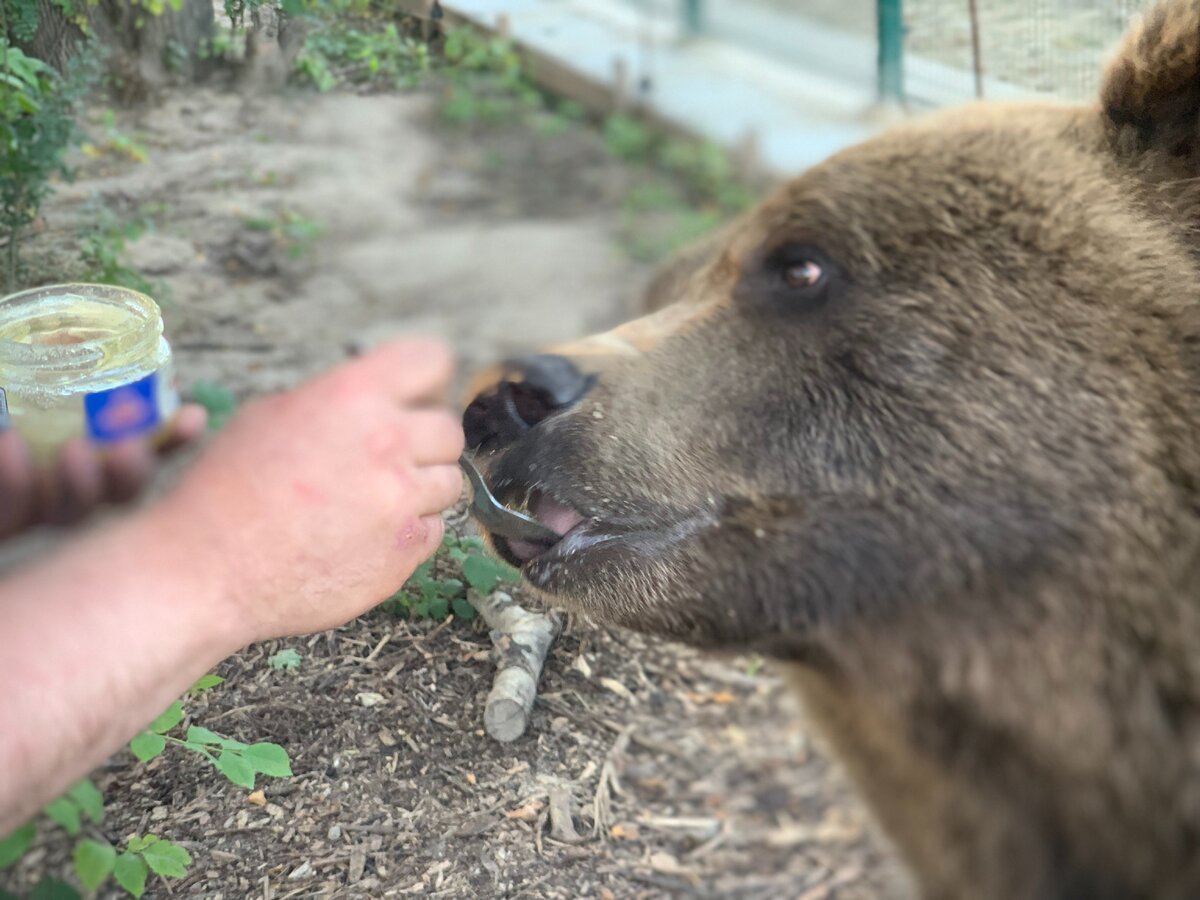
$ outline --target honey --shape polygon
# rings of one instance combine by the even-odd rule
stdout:
[[[64,442],[83,435],[100,444],[161,433],[175,415],[179,405],[171,347],[163,334],[162,315],[155,301],[139,292],[107,285],[63,284],[29,290],[0,299],[0,424],[16,428],[39,461],[51,457]]]

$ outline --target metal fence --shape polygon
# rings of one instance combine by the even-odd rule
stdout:
[[[800,67],[820,65],[823,75],[872,78],[881,94],[927,106],[954,103],[976,96],[1006,97],[1033,91],[1076,101],[1094,96],[1103,62],[1135,13],[1143,7],[1143,0],[624,0],[647,14],[677,16],[684,32],[735,39]],[[851,46],[859,59],[838,59],[838,72],[829,72],[830,59],[815,46],[835,34],[845,36],[847,43],[838,45],[841,58]]]
[[[1095,95],[1104,60],[1127,27],[1132,16],[1142,8],[1138,0],[920,0],[906,0],[903,12],[903,46],[905,58],[913,63],[905,67],[905,91],[919,98],[947,87],[945,74],[939,79],[939,71],[970,72],[970,94],[988,95],[989,86],[1005,86],[1081,100]],[[955,81],[950,93],[965,93]],[[899,4],[899,0],[880,0],[881,5]]]

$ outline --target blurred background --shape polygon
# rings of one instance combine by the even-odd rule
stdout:
[[[0,267],[7,290],[79,279],[145,290],[160,303],[185,390],[209,407],[215,432],[247,397],[287,387],[372,343],[405,333],[435,334],[454,344],[464,380],[481,365],[616,324],[637,312],[639,295],[664,260],[750,206],[768,186],[906,116],[961,101],[1029,97],[1088,103],[1104,59],[1137,7],[1132,0],[267,0],[0,0]],[[551,651],[527,735],[508,746],[485,737],[480,719],[494,671],[487,632],[471,617],[466,587],[496,588],[459,510],[450,516],[452,538],[433,566],[368,616],[327,634],[257,645],[226,661],[163,728],[177,740],[149,762],[123,751],[18,836],[0,836],[0,897],[73,897],[99,883],[99,897],[600,897],[877,898],[903,893],[857,802],[806,731],[778,672],[756,656],[722,660],[575,619]],[[238,785],[184,745],[192,724],[237,742],[271,741],[286,749],[293,776]],[[0,573],[53,548],[64,536],[45,532],[0,547]],[[187,852],[166,862],[128,840],[150,832]],[[117,851],[155,862],[141,888],[136,860],[113,872]]]

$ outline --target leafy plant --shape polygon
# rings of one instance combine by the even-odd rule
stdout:
[[[150,872],[169,878],[183,878],[192,859],[185,849],[149,833],[144,837],[132,836],[121,853],[107,841],[92,837],[79,837],[72,854],[72,865],[75,876],[88,892],[96,891],[110,876],[131,896],[139,899],[144,892],[147,878]],[[86,779],[77,783],[62,797],[45,807],[43,815],[74,838],[80,836],[86,819],[98,827],[104,820],[104,807],[101,793],[92,781]],[[28,850],[37,834],[37,820],[27,823],[0,842],[0,871],[10,867]],[[30,898],[80,898],[74,887],[57,879],[43,878],[31,893]],[[12,896],[0,891],[0,900]]]
[[[84,267],[83,277],[89,281],[129,288],[163,299],[166,293],[165,286],[152,282],[125,262],[124,254],[127,243],[138,238],[154,226],[148,218],[119,219],[106,206],[98,206],[92,217],[92,223],[82,233],[80,239],[80,257]]]
[[[87,155],[95,157],[110,154],[122,156],[134,162],[141,163],[148,161],[148,153],[144,145],[133,137],[122,132],[117,126],[114,112],[110,108],[101,114],[100,130],[101,135],[84,142],[80,149]]]
[[[83,68],[73,69],[71,78],[60,76],[54,69],[11,45],[8,34],[28,29],[28,21],[10,18],[12,11],[26,8],[26,4],[3,0],[0,4],[0,184],[0,229],[7,239],[6,282],[11,290],[17,283],[18,246],[22,230],[35,221],[42,204],[52,191],[52,179],[57,175],[69,178],[71,172],[64,161],[65,150],[80,136],[74,120],[74,113],[84,85]],[[37,23],[35,9],[32,27]]]
[[[246,228],[253,231],[269,232],[284,249],[289,258],[297,259],[307,255],[311,252],[316,242],[324,233],[324,227],[317,221],[292,210],[285,210],[273,217],[260,216],[244,218],[243,223]]]
[[[621,114],[614,114],[605,121],[603,133],[606,149],[617,158],[629,161],[646,161],[649,157],[653,141],[650,131],[639,121],[627,115]]]
[[[212,382],[198,381],[193,386],[190,394],[192,401],[205,407],[208,414],[208,426],[210,430],[216,430],[223,426],[236,409],[237,403],[233,394],[227,389]]]
[[[400,590],[384,603],[384,608],[396,613],[418,618],[443,619],[451,613],[457,618],[468,620],[475,617],[476,611],[467,598],[468,589],[488,594],[502,583],[515,583],[520,574],[511,567],[486,555],[480,539],[447,534],[438,553],[419,567]]]
[[[277,652],[268,658],[268,666],[273,669],[278,670],[289,670],[298,668],[300,666],[302,659],[299,653],[293,648],[286,648]]]
[[[121,850],[103,838],[97,829],[104,821],[103,797],[94,783],[85,778],[42,810],[43,817],[77,839],[72,856],[74,875],[87,892],[94,892],[111,877],[130,897],[141,898],[151,873],[166,878],[183,878],[192,860],[186,849],[154,834],[130,836]],[[231,740],[202,727],[190,726],[182,739],[168,734],[183,720],[183,701],[177,701],[129,743],[136,758],[145,761],[158,756],[173,742],[207,759],[229,782],[251,790],[258,775],[287,778],[292,775],[289,758],[284,748],[269,742],[246,744]],[[36,840],[40,818],[33,819],[0,840],[0,872],[12,867],[22,858]],[[46,877],[32,890],[29,900],[80,900],[80,893],[62,880]],[[209,673],[197,680],[186,694],[193,697],[224,682],[220,676]],[[0,889],[0,900],[8,900],[13,896]],[[83,835],[89,822],[91,834]]]
[[[248,745],[222,736],[203,727],[189,726],[183,739],[170,734],[183,720],[183,703],[177,700],[129,743],[130,749],[140,761],[145,762],[162,754],[169,744],[177,745],[203,758],[235,785],[253,789],[258,774],[273,777],[290,777],[292,773],[287,752],[278,744],[263,742]]]

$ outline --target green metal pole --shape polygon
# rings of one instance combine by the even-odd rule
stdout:
[[[903,54],[903,23],[902,0],[877,0],[878,46],[877,81],[880,100],[902,103],[904,99]]]
[[[703,30],[703,0],[683,0],[683,17],[685,29],[689,35],[699,35]]]

